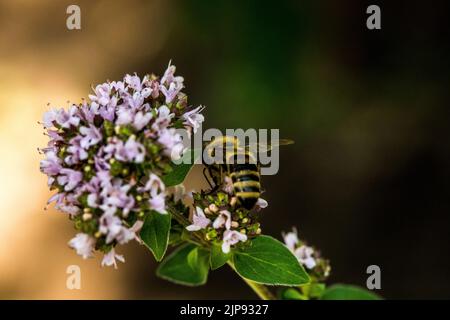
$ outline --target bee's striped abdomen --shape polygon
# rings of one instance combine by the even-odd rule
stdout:
[[[232,178],[234,193],[238,200],[240,204],[246,209],[251,210],[254,206],[259,198],[261,189],[259,172],[258,168],[256,164],[238,164],[236,165],[230,165],[231,178]]]

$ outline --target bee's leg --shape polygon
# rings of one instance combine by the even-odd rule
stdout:
[[[213,187],[208,178],[207,180],[208,182],[211,188],[211,190],[206,194],[210,194],[215,192],[219,189],[220,185],[216,179],[214,179],[215,175],[212,172],[212,170],[216,170],[218,169],[210,166],[208,167],[207,167],[209,175],[213,181],[214,182],[214,186]]]
[[[210,174],[208,168],[206,167],[204,167],[203,172],[203,174],[211,189],[213,189],[214,188],[210,181],[210,180],[207,175],[206,173],[207,169],[209,174]]]

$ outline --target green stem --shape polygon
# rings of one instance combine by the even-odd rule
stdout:
[[[260,299],[265,300],[276,300],[276,298],[272,293],[266,286],[247,279],[239,275],[236,270],[232,262],[228,261],[227,263],[233,271],[235,271],[258,296]]]

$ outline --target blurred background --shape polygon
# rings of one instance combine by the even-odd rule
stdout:
[[[450,134],[449,85],[450,57],[448,11],[444,1],[398,1],[394,3],[354,1],[204,1],[198,0],[162,1],[0,0],[0,298],[26,299],[197,298],[226,299],[255,298],[252,292],[231,271],[224,268],[211,274],[207,285],[200,288],[184,288],[156,278],[154,260],[144,247],[130,244],[119,249],[128,261],[117,270],[100,267],[100,258],[82,260],[66,245],[76,232],[64,214],[43,208],[49,196],[44,175],[39,172],[40,156],[35,148],[44,146],[47,140],[38,121],[49,106],[67,106],[67,101],[78,102],[89,94],[92,84],[121,79],[125,73],[162,73],[170,58],[184,77],[191,103],[207,105],[205,128],[280,128],[282,137],[294,139],[296,144],[281,150],[280,173],[264,179],[269,208],[262,212],[263,232],[279,237],[295,224],[302,238],[322,251],[332,264],[330,283],[342,282],[365,286],[367,265],[378,264],[382,273],[380,294],[387,298],[450,298],[450,199]],[[366,9],[369,4],[379,4],[382,12],[382,30],[369,31],[366,27]],[[82,290],[66,290],[66,267],[72,264],[80,265],[82,274]],[[66,28],[66,8],[71,4],[80,5],[82,29],[70,31]],[[193,187],[200,187],[201,175],[198,170],[192,173]]]

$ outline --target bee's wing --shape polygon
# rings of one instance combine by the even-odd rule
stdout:
[[[294,144],[294,141],[290,139],[280,139],[278,140],[274,140],[270,142],[272,143],[251,143],[246,145],[247,148],[253,151],[257,151],[259,153],[263,152],[264,153],[265,153],[273,149],[283,145],[287,145]]]

